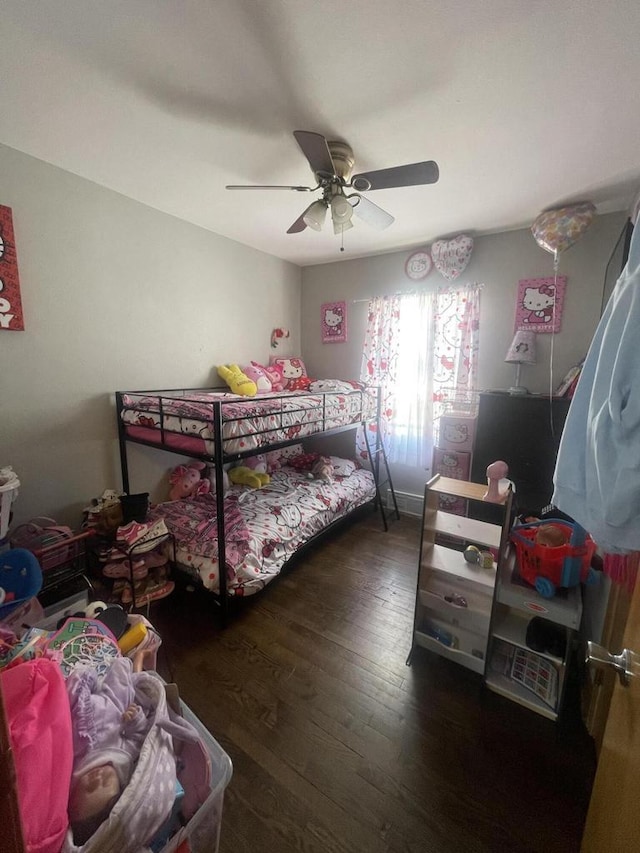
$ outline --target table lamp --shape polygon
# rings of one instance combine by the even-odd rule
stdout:
[[[520,384],[521,364],[536,364],[536,336],[534,332],[520,330],[516,332],[505,357],[505,363],[516,363],[516,369],[515,384],[509,389],[509,393],[513,395],[524,395],[529,393],[527,388]]]

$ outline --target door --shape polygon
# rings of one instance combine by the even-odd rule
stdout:
[[[626,687],[616,678],[603,740],[582,843],[582,853],[626,853],[640,849],[640,729],[640,668],[638,674],[630,679]],[[637,582],[632,596],[628,619],[623,638],[623,647],[640,654],[640,582]],[[613,648],[615,654],[621,650]]]

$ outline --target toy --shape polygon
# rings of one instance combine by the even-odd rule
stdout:
[[[565,530],[561,527],[553,523],[541,525],[537,530],[535,537],[535,544],[550,547],[558,547],[564,545],[569,539]]]
[[[229,478],[232,483],[242,485],[246,485],[252,488],[259,488],[269,483],[271,478],[268,474],[254,472],[252,469],[245,466],[238,466],[229,470]]]
[[[217,370],[218,374],[227,384],[233,393],[243,396],[255,396],[257,392],[257,388],[256,383],[245,375],[237,364],[232,364],[218,366]]]
[[[210,480],[202,478],[202,473],[206,466],[204,462],[198,461],[194,461],[187,466],[180,465],[173,469],[170,475],[170,480],[171,488],[169,494],[169,500],[173,501],[188,497],[193,497],[208,493],[211,487]]]
[[[217,489],[216,482],[216,475],[215,468],[209,467],[206,474],[210,484],[210,493],[215,494]],[[223,495],[226,494],[230,486],[229,478],[226,470],[223,469],[222,475],[223,489]]]
[[[258,394],[269,393],[272,389],[272,382],[262,366],[257,363],[252,361],[248,366],[242,368],[245,375],[256,384],[257,392]]]
[[[599,575],[591,566],[591,560],[595,551],[595,542],[579,525],[564,520],[554,519],[552,524],[548,521],[540,521],[514,526],[511,532],[511,541],[515,544],[517,561],[521,576],[525,581],[533,586],[540,595],[546,598],[553,598],[558,587],[567,588],[575,586],[582,581],[588,584],[598,582]],[[536,538],[541,527],[552,527],[559,528],[565,542],[558,546],[537,543]]]
[[[328,457],[320,456],[313,464],[311,470],[311,475],[314,479],[329,482],[333,481],[334,477],[333,472],[333,466],[331,461]]]
[[[285,388],[285,383],[283,375],[283,370],[281,364],[271,364],[273,365],[265,366],[259,365],[266,373],[271,382],[272,387],[272,391],[283,391]],[[253,361],[252,364],[256,364]]]
[[[508,476],[508,464],[501,460],[492,463],[487,467],[486,472],[488,483],[488,489],[482,500],[500,504],[506,501],[509,491],[510,486],[500,492],[500,483]]]
[[[265,454],[258,454],[243,460],[243,465],[257,474],[268,474],[268,469],[267,460]]]

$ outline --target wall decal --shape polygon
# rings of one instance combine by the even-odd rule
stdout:
[[[323,343],[341,343],[347,341],[347,306],[345,301],[326,303],[321,305],[321,334]]]
[[[519,280],[514,331],[532,331],[538,333],[556,333],[561,330],[564,299],[567,280],[566,276],[551,277]]]
[[[18,269],[11,208],[0,204],[0,329],[15,330],[24,330],[24,321],[21,302]]]

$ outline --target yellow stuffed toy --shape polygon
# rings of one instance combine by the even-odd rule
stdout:
[[[228,473],[229,479],[232,483],[246,485],[255,488],[259,488],[269,483],[271,478],[268,474],[257,472],[245,466],[240,466],[230,469]]]
[[[229,365],[222,365],[217,368],[218,375],[225,381],[233,393],[244,396],[255,396],[257,393],[257,387],[256,383],[243,373],[237,364],[231,364]]]

